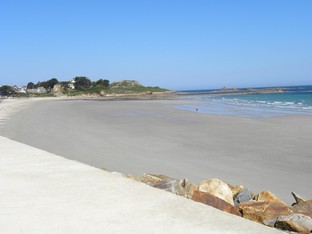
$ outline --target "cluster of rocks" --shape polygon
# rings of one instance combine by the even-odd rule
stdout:
[[[111,88],[113,89],[120,88],[130,88],[139,87],[143,87],[143,85],[141,85],[138,81],[134,80],[123,80],[118,82],[114,82],[111,84]]]
[[[164,175],[144,174],[143,178],[131,175],[126,175],[126,177],[146,184],[156,188],[164,190],[213,207],[226,212],[272,227],[292,232],[307,233],[312,232],[312,200],[305,200],[294,193],[292,193],[295,199],[295,203],[289,206],[270,191],[265,191],[255,194],[250,191],[245,187],[241,185],[233,186],[218,179],[211,179],[202,181],[198,186],[187,179],[178,180]]]

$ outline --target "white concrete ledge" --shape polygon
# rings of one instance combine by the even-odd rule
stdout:
[[[215,233],[280,233],[279,231],[220,211],[210,207],[148,186],[77,162],[68,160],[50,153],[4,138],[0,136],[0,233],[84,233]]]

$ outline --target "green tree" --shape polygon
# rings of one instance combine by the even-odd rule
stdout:
[[[105,79],[103,79],[105,80],[101,79],[95,82],[96,86],[105,87],[105,88],[109,87],[109,85],[110,81]]]
[[[39,82],[35,85],[35,88],[42,87],[43,87],[48,90],[49,90],[53,89],[54,85],[59,83],[59,81],[55,78],[53,78],[47,81]]]
[[[60,82],[55,78],[53,78],[49,80],[45,83],[47,83],[47,87],[44,88],[48,89],[53,89],[54,85],[58,84]]]
[[[16,93],[15,92],[14,88],[10,86],[4,85],[5,86],[1,86],[0,89],[0,95],[3,96],[11,96]]]
[[[84,90],[89,88],[93,85],[92,84],[91,80],[86,77],[82,76],[78,77],[75,77],[74,80],[75,81],[74,85],[75,89],[80,90]]]
[[[35,88],[35,84],[33,82],[29,82],[27,85],[27,89],[34,89]]]

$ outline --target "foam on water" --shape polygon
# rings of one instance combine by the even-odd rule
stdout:
[[[297,86],[299,87],[289,87],[287,91],[283,93],[263,94],[249,94],[239,95],[211,96],[211,92],[199,97],[190,97],[191,100],[195,100],[200,104],[192,105],[183,105],[175,106],[176,108],[186,110],[192,111],[196,110],[201,113],[225,115],[246,117],[257,118],[261,118],[297,114],[312,115],[312,86],[304,86],[304,88]]]

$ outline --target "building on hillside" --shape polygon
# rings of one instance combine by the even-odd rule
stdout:
[[[75,89],[74,83],[75,85],[75,80],[74,79],[72,80],[68,83],[68,87],[72,89]]]
[[[25,93],[23,94],[27,93],[26,89],[27,91],[27,87],[25,86],[23,86],[17,89],[18,94],[19,93]]]
[[[29,93],[47,93],[47,90],[43,87],[37,87],[39,88],[31,89],[27,89],[26,92]]]

